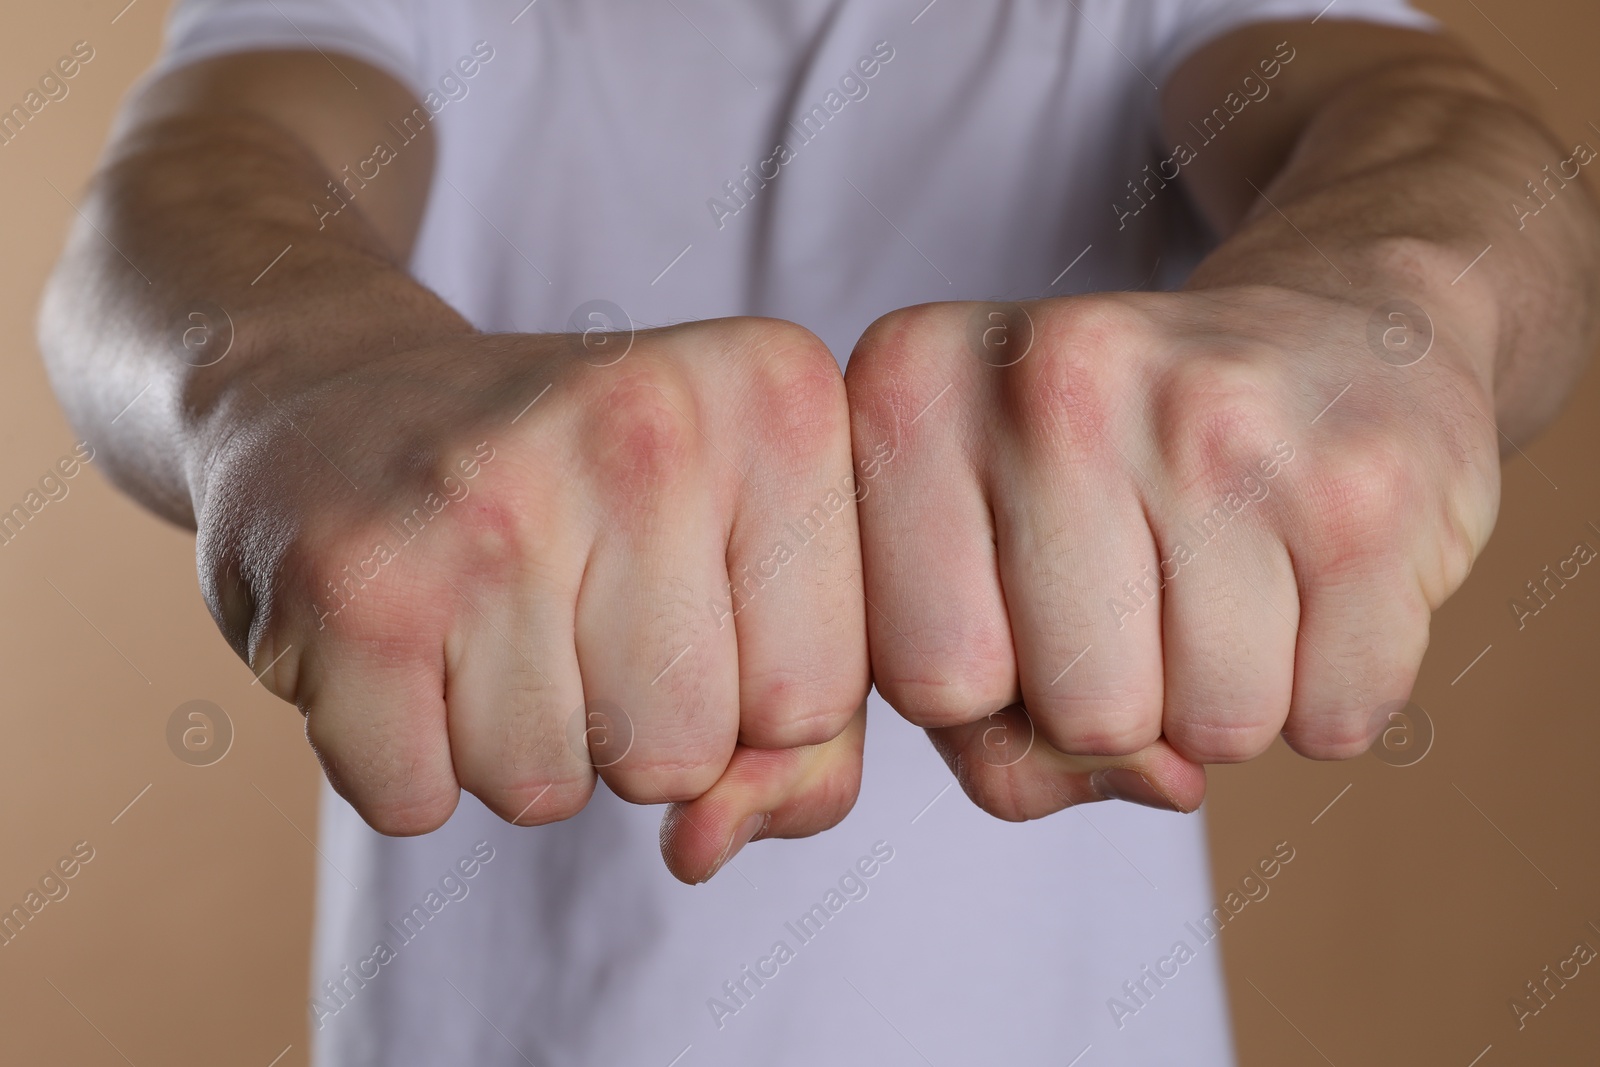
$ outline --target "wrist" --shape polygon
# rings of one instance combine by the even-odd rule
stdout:
[[[183,462],[191,505],[198,520],[211,479],[240,441],[268,449],[285,434],[297,434],[317,416],[315,396],[326,392],[330,383],[390,367],[417,350],[483,335],[427,292],[425,302],[409,294],[350,294],[345,289],[344,306],[383,308],[383,315],[339,315],[321,298],[298,303],[289,311],[280,306],[241,309],[224,318],[231,347],[215,362],[182,366],[177,387]]]
[[[1300,293],[1363,312],[1367,323],[1366,345],[1391,366],[1404,366],[1420,358],[1448,364],[1477,383],[1486,403],[1493,404],[1505,360],[1504,315],[1483,264],[1457,247],[1413,237],[1385,237],[1343,246],[1319,237],[1317,243],[1331,259],[1299,235],[1290,234],[1298,249],[1278,240],[1250,240],[1249,229],[1221,246],[1196,269],[1184,289],[1198,292],[1223,288],[1263,287]]]

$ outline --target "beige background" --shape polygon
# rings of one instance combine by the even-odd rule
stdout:
[[[1600,569],[1587,569],[1519,633],[1506,602],[1545,566],[1566,558],[1600,511],[1600,375],[1591,374],[1555,430],[1506,466],[1501,529],[1466,587],[1439,615],[1417,698],[1436,724],[1436,743],[1422,763],[1397,769],[1369,757],[1345,764],[1310,764],[1279,747],[1262,761],[1214,772],[1211,808],[1217,883],[1224,890],[1279,841],[1291,841],[1297,858],[1224,932],[1240,1049],[1246,1065],[1399,1064],[1496,1067],[1597,1062],[1600,1057],[1600,966],[1588,967],[1519,1033],[1507,1002],[1545,966],[1567,958],[1580,938],[1600,948],[1600,863],[1594,844],[1600,813],[1596,634],[1600,632]],[[164,526],[116,494],[91,468],[0,554],[0,677],[4,740],[0,745],[0,905],[8,909],[80,840],[95,856],[0,956],[0,1059],[33,1064],[303,1063],[317,771],[294,711],[267,696],[216,635],[196,591],[190,535]],[[0,511],[18,501],[75,443],[49,392],[33,341],[33,312],[40,289],[120,95],[156,52],[163,0],[78,0],[13,8],[0,41],[0,100],[10,106],[77,40],[89,40],[97,55],[14,143],[0,148],[0,335],[9,341],[0,394]],[[1426,4],[1536,95],[1563,141],[1600,143],[1598,13],[1591,1],[1429,0]],[[237,730],[231,752],[214,767],[188,767],[168,751],[164,729],[174,707],[198,697],[223,705]]]

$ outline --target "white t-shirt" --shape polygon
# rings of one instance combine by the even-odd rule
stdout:
[[[935,300],[1027,297],[1177,285],[1206,246],[1177,185],[1147,180],[1173,152],[1157,140],[1157,88],[1197,45],[1248,20],[1319,16],[1433,26],[1399,0],[1023,0],[977,4],[953,0],[193,0],[176,6],[162,68],[242,48],[311,46],[378,64],[414,88],[441,140],[437,174],[412,269],[481,328],[537,332],[763,313],[809,326],[843,359],[869,321],[899,306]],[[1249,913],[1213,910],[1201,819],[1108,803],[1012,826],[968,803],[924,737],[873,696],[861,799],[842,825],[811,840],[756,842],[707,886],[677,884],[658,858],[659,810],[625,805],[602,787],[579,818],[539,829],[509,827],[468,796],[444,829],[404,841],[377,836],[331,790],[324,793],[311,1022],[318,1065],[817,1067],[824,1064],[1219,1065],[1232,1062],[1216,931]],[[1273,84],[1246,67],[1218,116],[1188,142],[1199,154]],[[349,162],[353,202],[411,136],[399,114],[384,150]],[[1294,33],[1263,59],[1293,63]]]

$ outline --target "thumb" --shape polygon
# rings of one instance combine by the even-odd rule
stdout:
[[[784,749],[759,749],[739,744],[723,774],[709,790],[694,800],[670,805],[663,819],[660,834],[663,857],[673,876],[693,885],[709,880],[751,840],[776,837],[807,837],[834,826],[847,815],[859,794],[867,707],[864,701],[843,732],[821,745]]]

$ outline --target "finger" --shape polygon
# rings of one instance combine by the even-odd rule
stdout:
[[[1239,762],[1253,758],[1268,749],[1287,719],[1293,686],[1299,604],[1292,564],[1280,541],[1245,511],[1248,498],[1243,491],[1225,499],[1240,503],[1238,512],[1219,500],[1210,512],[1188,511],[1198,516],[1181,529],[1164,531],[1164,559],[1179,556],[1190,561],[1179,569],[1175,565],[1165,591],[1163,642],[1167,697],[1162,729],[1168,742],[1189,759],[1202,764]],[[1251,480],[1252,485],[1263,490],[1267,483]]]
[[[662,853],[671,873],[690,884],[707,881],[751,840],[767,838],[810,836],[839,823],[853,806],[860,787],[867,704],[863,700],[842,732],[824,744],[788,749],[758,749],[740,745],[721,778],[702,797],[669,807],[661,826]]]
[[[1293,749],[1312,758],[1345,759],[1364,752],[1387,722],[1385,713],[1405,705],[1427,646],[1431,606],[1412,561],[1440,555],[1436,543],[1421,544],[1415,501],[1423,496],[1410,473],[1414,458],[1380,448],[1319,452],[1310,466],[1281,474],[1291,492],[1282,498],[1294,508],[1287,522],[1301,606],[1292,700],[1283,736]]]
[[[1117,756],[1139,752],[1160,736],[1163,693],[1160,633],[1160,576],[1143,498],[1149,482],[1127,457],[1135,448],[1115,438],[1135,420],[1124,410],[1141,385],[1129,378],[1129,340],[1139,338],[1137,320],[1113,303],[1051,302],[1015,307],[1006,333],[1033,340],[1025,356],[996,372],[1009,428],[989,475],[1005,597],[1015,643],[1023,705],[1046,745],[1065,754]]]
[[[572,817],[585,806],[594,788],[595,774],[586,745],[587,713],[572,631],[576,593],[529,577],[499,590],[453,583],[452,593],[461,607],[461,636],[452,643],[447,694],[452,760],[459,783],[503,819],[521,825],[539,825]]]
[[[1062,459],[1049,464],[1031,461],[1013,466],[1014,474],[994,490],[1002,583],[1015,644],[1023,703],[1046,744],[1060,752],[1081,755],[1130,755],[1153,743],[1161,735],[1163,698],[1161,617],[1163,597],[1155,545],[1138,498],[1106,477],[1070,471]],[[1130,476],[1119,465],[1093,469],[1117,473],[1124,488]]]
[[[591,489],[596,506],[607,516],[596,536],[577,600],[576,643],[585,701],[613,706],[630,736],[624,755],[603,754],[596,761],[600,776],[623,798],[640,804],[684,800],[698,796],[718,778],[733,750],[738,730],[738,665],[734,627],[721,626],[706,606],[727,589],[728,483],[739,475],[711,465],[723,463],[691,420],[695,405],[684,389],[669,397],[670,383],[619,386],[608,398],[607,427],[588,442],[599,470]],[[610,744],[618,744],[610,729],[603,734]]]
[[[1193,812],[1205,798],[1205,771],[1160,739],[1136,754],[1114,757],[1080,756],[1058,752],[1039,739],[1021,706],[1012,706],[975,723],[928,731],[929,736],[968,796],[984,811],[1011,822],[1036,819],[1077,804],[1116,799],[1174,811]]]
[[[1411,693],[1428,641],[1430,610],[1413,571],[1398,555],[1394,563],[1369,567],[1308,562],[1305,572],[1316,576],[1304,581],[1292,700],[1283,734],[1288,745],[1304,756],[1321,759],[1343,759],[1364,753],[1387,722],[1384,712],[1403,706]]]
[[[869,682],[856,503],[847,408],[843,385],[832,357],[816,342],[811,352],[774,352],[762,362],[762,380],[757,386],[768,446],[750,467],[735,517],[728,552],[729,593],[715,609],[720,627],[730,622],[737,635],[740,699],[740,741],[763,749],[818,744],[836,736],[849,722],[867,692]]]
[[[340,634],[308,646],[299,668],[300,686],[297,699],[306,717],[306,732],[332,786],[378,832],[398,837],[429,833],[447,821],[460,796],[451,761],[444,694],[444,658],[442,646],[423,637],[403,638],[396,633],[358,632],[348,616],[341,616]]]
[[[846,373],[856,460],[872,462],[859,505],[869,644],[875,685],[886,700],[911,722],[929,727],[971,722],[1017,699],[1016,658],[1001,590],[990,508],[968,453],[966,434],[952,427],[953,409],[938,406],[946,390],[961,395],[968,383],[921,369],[938,364],[923,349],[943,344],[934,312],[924,308],[916,329],[904,326],[904,317],[886,316],[866,332]],[[940,310],[959,324],[966,314],[958,304]],[[951,371],[956,378],[982,368],[973,363]]]

